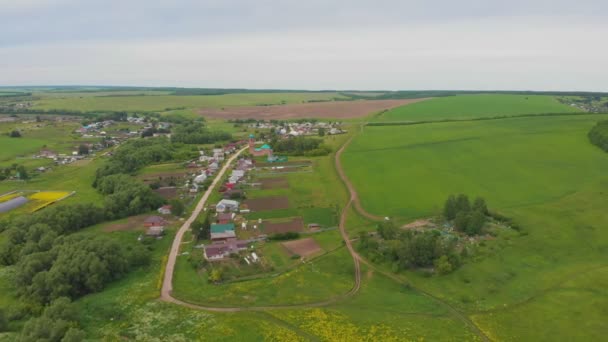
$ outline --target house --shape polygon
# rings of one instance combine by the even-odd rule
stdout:
[[[164,205],[158,209],[158,213],[164,215],[170,215],[171,213],[172,206],[170,205]]]
[[[147,229],[146,234],[147,236],[156,237],[162,236],[164,233],[164,227],[162,226],[152,226]]]
[[[216,211],[221,213],[224,212],[228,212],[237,211],[239,207],[239,202],[237,201],[226,199],[222,199],[216,206]]]
[[[215,242],[231,240],[236,238],[235,229],[235,225],[232,223],[227,223],[225,224],[211,224],[211,233],[210,231],[211,240]]]
[[[144,222],[144,226],[146,227],[161,226],[165,226],[167,223],[164,218],[163,218],[159,216],[149,216]]]
[[[222,259],[229,256],[230,254],[234,254],[247,249],[250,242],[246,240],[234,240],[227,243],[221,244],[213,244],[205,246],[205,250],[204,255],[207,260],[217,260]]]
[[[40,157],[53,159],[57,157],[57,153],[56,153],[52,151],[47,149],[44,149],[40,151],[39,154]]]
[[[205,182],[207,178],[207,177],[206,173],[202,173],[194,178],[193,182],[196,184],[200,184]]]
[[[235,214],[233,213],[219,213],[217,219],[217,223],[221,225],[230,223],[234,218]]]
[[[267,144],[265,144],[258,148],[255,147],[255,136],[252,134],[250,134],[249,139],[249,153],[254,156],[271,156],[273,152],[271,147]]]

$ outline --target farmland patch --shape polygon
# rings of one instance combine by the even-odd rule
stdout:
[[[318,253],[322,251],[322,250],[318,243],[312,238],[307,238],[291,241],[281,243],[287,250],[287,251],[293,255],[298,255],[303,257],[307,257]]]
[[[303,222],[302,218],[294,218],[288,221],[274,222],[263,222],[263,229],[266,234],[277,234],[291,232],[301,232],[303,229]]]
[[[289,209],[289,201],[288,197],[282,196],[276,197],[265,197],[245,200],[244,205],[252,211],[276,210],[281,209]]]

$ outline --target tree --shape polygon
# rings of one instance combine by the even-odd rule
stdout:
[[[18,138],[22,137],[21,133],[17,130],[14,130],[8,135],[12,138]]]
[[[465,232],[469,235],[476,235],[480,234],[485,223],[486,219],[485,214],[479,209],[477,209],[471,214],[466,226]]]
[[[209,277],[209,281],[213,282],[214,283],[218,283],[222,281],[223,277],[223,273],[221,269],[215,268],[210,272]]]
[[[30,179],[29,178],[29,176],[24,166],[23,165],[19,165],[16,170],[18,174],[19,179],[24,180]]]
[[[454,220],[454,225],[457,231],[465,231],[468,225],[469,219],[469,214],[461,211],[456,214],[456,216]]]
[[[482,213],[486,215],[488,214],[488,209],[485,200],[481,197],[477,197],[474,202],[473,205],[473,210],[478,210],[482,212]]]
[[[444,205],[444,211],[443,213],[445,218],[449,221],[453,220],[456,216],[457,210],[456,203],[456,199],[454,195],[449,195]]]
[[[456,198],[456,204],[457,212],[469,212],[471,208],[469,199],[467,195],[463,194],[459,194]]]
[[[392,221],[384,221],[378,224],[378,232],[381,237],[386,240],[391,240],[396,238],[397,234],[397,229]]]
[[[86,337],[86,335],[84,331],[76,328],[71,327],[65,334],[61,341],[62,342],[79,342],[83,341]]]
[[[324,127],[320,127],[319,129],[318,127],[318,134],[320,137],[324,137],[326,133],[325,130],[325,128]]]
[[[195,236],[197,240],[206,239],[208,239],[210,235],[210,229],[211,223],[210,225],[209,215],[207,214],[203,220],[198,220],[193,223],[191,227],[192,231]]]
[[[447,274],[453,271],[453,267],[448,258],[446,255],[443,255],[434,261],[434,265],[435,269],[438,274]]]
[[[80,144],[78,150],[78,154],[81,155],[88,155],[89,153],[89,147],[85,144]]]
[[[171,206],[171,210],[173,215],[177,216],[181,216],[184,212],[185,208],[183,203],[179,200],[175,199],[171,200],[170,199],[169,203]]]

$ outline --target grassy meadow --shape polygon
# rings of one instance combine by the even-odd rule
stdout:
[[[521,233],[506,231],[498,235],[496,239],[477,244],[475,253],[460,269],[448,275],[429,278],[415,272],[408,272],[405,276],[414,287],[424,289],[466,313],[493,340],[592,340],[606,334],[606,328],[602,322],[607,312],[599,308],[608,307],[608,297],[602,284],[606,282],[606,264],[603,257],[608,249],[608,233],[603,227],[608,220],[608,214],[603,205],[608,199],[608,155],[588,142],[587,131],[598,121],[603,119],[602,115],[575,115],[555,117],[535,117],[451,123],[437,123],[411,126],[365,127],[363,133],[356,137],[343,156],[346,171],[359,192],[363,207],[374,214],[392,216],[403,222],[440,213],[444,201],[450,193],[464,193],[483,196],[491,208],[511,217],[523,227]],[[363,220],[350,219],[365,230],[368,226]]]
[[[460,95],[434,98],[424,101],[392,109],[373,118],[372,121],[380,122],[434,121],[438,120],[473,119],[489,117],[555,113],[567,113],[580,112],[580,110],[560,103],[555,96],[531,95],[480,94],[474,95]]]
[[[249,106],[288,103],[300,103],[312,100],[330,100],[341,96],[337,93],[243,93],[241,94],[211,95],[183,96],[166,95],[148,96],[91,96],[55,98],[43,98],[36,102],[34,109],[49,110],[53,109],[64,110],[88,111],[162,111],[179,108],[219,108],[231,106]]]

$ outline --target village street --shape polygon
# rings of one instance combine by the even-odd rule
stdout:
[[[245,147],[240,150],[227,160],[222,168],[197,204],[191,215],[183,224],[176,233],[170,252],[165,271],[161,293],[161,299],[170,302],[175,302],[176,300],[171,296],[173,275],[176,260],[180,247],[183,236],[188,229],[204,208],[208,199],[213,192],[217,183],[221,180],[233,161],[244,151],[248,149]]]

